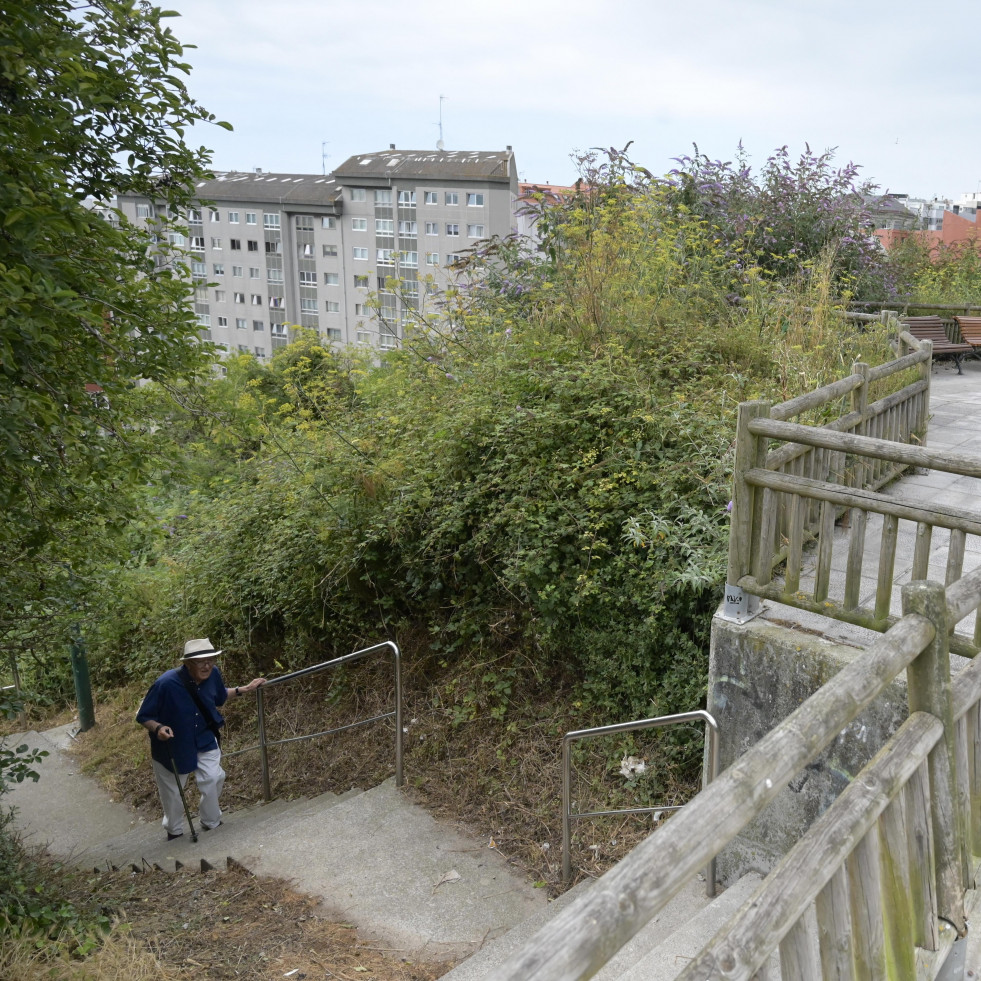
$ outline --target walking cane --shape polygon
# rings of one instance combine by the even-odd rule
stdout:
[[[186,799],[183,787],[181,783],[172,748],[168,740],[167,745],[171,763],[177,784],[184,811],[189,827],[192,843],[197,843],[198,839],[192,820]]]

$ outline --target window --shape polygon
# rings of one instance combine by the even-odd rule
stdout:
[[[375,219],[375,231],[376,235],[380,235],[387,236],[394,235],[394,221],[391,219]]]
[[[484,207],[484,193],[468,192],[467,195],[467,207]]]
[[[260,278],[260,267],[249,267],[249,279],[256,279]]]
[[[336,218],[332,216],[322,216],[322,228],[327,229],[334,229],[336,226]]]
[[[199,326],[206,327],[211,327],[211,319],[210,314],[200,313],[196,315],[196,320]]]
[[[285,338],[287,335],[287,330],[284,324],[272,324],[270,329],[273,337],[281,337]]]
[[[282,254],[282,242],[278,239],[274,241],[265,241],[265,252],[268,254]]]
[[[324,333],[329,340],[334,341],[342,341],[342,331],[338,328],[327,328]]]
[[[217,316],[217,326],[222,327],[228,327],[228,321],[227,317],[223,316]]]
[[[265,350],[264,346],[255,346],[254,349],[255,356],[260,359],[264,359],[266,357]]]
[[[232,238],[230,241],[230,250],[241,250],[241,239]]]
[[[300,215],[296,217],[296,230],[313,231],[313,217],[306,215]]]
[[[330,257],[337,256],[337,247],[334,243],[330,245],[323,245],[323,249],[322,249],[324,257]]]
[[[169,232],[167,236],[169,244],[183,248],[186,243],[186,237],[180,233]]]
[[[257,224],[257,217],[256,213],[252,212],[246,212],[246,223],[249,225],[253,225]]]
[[[245,318],[236,318],[236,328],[244,330],[247,329],[247,322]]]
[[[151,205],[147,204],[136,204],[136,218],[148,218],[152,216],[152,212]]]
[[[376,263],[379,265],[394,265],[394,250],[390,249],[376,249]]]
[[[200,224],[202,221],[202,214],[200,210],[196,209],[191,209],[189,212],[188,221],[192,224]]]
[[[467,233],[469,238],[483,238],[484,236],[485,226],[482,224],[467,224]]]
[[[304,257],[308,257],[312,258],[314,255],[314,245],[311,243],[306,243],[301,245],[300,254]]]
[[[300,303],[300,308],[302,312],[309,313],[317,313],[317,302],[316,298],[301,298]]]
[[[220,212],[211,209],[210,214],[210,220],[213,224],[220,221]]]
[[[238,346],[238,352],[246,354],[250,353],[248,345],[240,344]]]
[[[225,302],[226,296],[226,291],[222,289],[216,289],[215,292],[215,302],[221,303]]]
[[[459,205],[459,196],[458,192],[445,192],[445,205]]]
[[[280,229],[280,214],[263,213],[263,227],[269,229]]]
[[[229,211],[228,214],[228,219],[229,223],[235,224],[239,223],[239,212],[235,211]]]
[[[400,191],[398,195],[398,204],[402,207],[416,207],[416,195],[415,191]]]
[[[402,265],[408,268],[418,268],[418,252],[414,251],[407,251],[400,254],[402,255],[401,261]]]
[[[252,327],[254,332],[261,332],[265,329],[263,320],[252,320]]]
[[[356,316],[367,316],[367,304],[363,303],[356,303],[354,310]]]
[[[316,272],[308,271],[299,271],[299,282],[301,286],[316,286],[317,281],[316,276]]]
[[[217,250],[222,250],[222,242],[221,238],[215,237],[211,237],[211,248]]]
[[[374,192],[374,201],[375,205],[392,205],[392,193],[391,189],[376,189]]]
[[[326,301],[326,308],[327,312],[331,312],[340,313],[340,305],[339,301]]]
[[[451,254],[446,255],[446,264],[452,264],[460,261],[461,257],[459,254]]]
[[[439,234],[439,222],[425,222],[425,232],[427,236],[434,236]]]
[[[354,284],[356,288],[362,288],[366,289],[369,288],[370,280],[369,275],[354,275]]]
[[[429,252],[426,255],[426,261],[427,265],[439,265],[439,253]]]
[[[203,237],[191,237],[189,246],[191,250],[203,251],[205,247],[205,242]]]
[[[459,224],[453,223],[446,223],[446,236],[459,236]]]
[[[324,285],[335,286],[339,285],[339,274],[335,273],[324,273]]]
[[[248,240],[247,247],[248,245],[248,251],[253,252],[258,251],[258,242],[255,240]]]
[[[224,275],[224,267],[223,263],[213,263],[213,275],[219,276],[220,275]]]
[[[406,297],[418,297],[419,293],[419,284],[418,280],[407,280],[403,282],[403,292]]]
[[[434,191],[425,191],[424,202],[427,205],[436,205],[438,202],[438,192]]]
[[[263,301],[262,294],[251,294],[251,301],[252,305],[262,306]]]
[[[277,309],[282,309],[285,305],[283,297],[277,297],[273,296],[275,297],[270,297],[269,304],[270,308]]]
[[[204,262],[193,260],[191,262],[191,271],[193,276],[198,277],[198,276],[202,277],[206,276],[206,266]]]
[[[284,281],[283,270],[279,268],[269,268],[267,271],[267,281],[273,283],[281,283]]]
[[[366,202],[366,188],[350,188],[350,200],[353,202]]]
[[[399,221],[399,232],[400,236],[411,237],[417,237],[417,221]]]
[[[356,260],[368,260],[368,249],[360,247],[353,247],[353,258]]]
[[[232,265],[232,275],[235,277],[243,277],[243,267],[238,265]]]
[[[353,231],[367,231],[367,218],[352,218],[351,225]]]
[[[241,304],[245,302],[245,296],[243,292],[234,292],[234,302]],[[242,323],[244,324],[244,320]]]

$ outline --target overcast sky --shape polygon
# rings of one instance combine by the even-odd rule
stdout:
[[[388,148],[419,150],[436,147],[441,110],[446,149],[499,150],[513,146],[521,180],[571,184],[577,172],[572,156],[589,148],[632,145],[631,158],[658,174],[670,170],[672,157],[691,152],[693,142],[712,158],[732,159],[740,139],[757,165],[773,148],[787,144],[793,152],[837,147],[841,164],[853,159],[882,190],[951,197],[981,188],[981,132],[972,105],[978,101],[981,61],[976,50],[978,7],[967,0],[940,0],[928,5],[902,0],[560,0],[171,0],[183,16],[169,24],[190,50],[191,93],[211,111],[234,125],[233,134],[217,128],[195,129],[193,140],[213,147],[215,168],[315,174],[337,166],[352,154]]]

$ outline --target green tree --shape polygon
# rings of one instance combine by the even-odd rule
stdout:
[[[200,373],[211,355],[195,341],[196,332],[180,264],[160,264],[153,256],[151,233],[130,226],[117,211],[107,220],[91,204],[109,202],[117,192],[147,194],[173,222],[186,211],[195,181],[208,171],[209,151],[188,147],[184,135],[191,124],[216,120],[187,93],[182,47],[164,21],[172,15],[146,3],[66,0],[5,2],[0,27],[0,481],[0,547],[17,562],[51,542],[66,521],[112,522],[118,518],[121,489],[141,467],[141,444],[131,432],[128,391],[137,379],[166,380]]]

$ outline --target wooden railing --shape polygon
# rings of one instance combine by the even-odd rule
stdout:
[[[851,977],[934,978],[955,940],[966,933],[965,896],[973,886],[972,857],[981,849],[981,659],[973,662],[950,683],[948,627],[981,603],[981,569],[946,591],[939,583],[915,582],[903,586],[903,618],[743,755],[716,780],[489,975],[488,981],[575,981],[591,977],[745,827],[905,669],[907,673],[910,718],[770,874],[754,896],[679,976],[687,981],[710,978],[749,979],[776,955],[784,978]]]
[[[831,977],[935,978],[957,938],[967,933],[966,898],[973,898],[975,856],[981,853],[981,657],[951,680],[949,651],[977,652],[981,626],[971,640],[953,633],[954,627],[981,606],[981,568],[962,576],[966,534],[981,534],[981,518],[953,507],[906,505],[878,489],[909,466],[981,477],[981,459],[923,448],[928,410],[931,347],[903,333],[901,357],[877,369],[858,364],[850,377],[781,407],[753,401],[740,407],[727,594],[730,587],[876,628],[882,635],[581,896],[489,976],[489,981],[575,981],[591,977],[847,728],[905,670],[910,717],[774,869],[754,896],[680,974],[682,979],[750,979],[777,957],[784,979]],[[884,516],[875,608],[859,609],[858,593],[868,514]],[[916,522],[912,578],[902,589],[902,616],[889,615],[899,520]],[[829,597],[833,534],[837,517],[848,514],[848,558],[842,598]],[[804,426],[789,420],[847,394],[852,411],[824,427]],[[945,585],[926,581],[932,531],[950,529]],[[912,366],[920,378],[897,393],[868,404],[868,383]],[[809,596],[799,590],[804,545],[815,534],[818,541],[814,585]],[[773,583],[774,568],[786,562],[785,583]]]
[[[727,595],[764,597],[883,632],[897,620],[891,609],[899,520],[913,521],[916,528],[911,580],[927,579],[934,528],[950,530],[944,582],[953,584],[962,573],[967,535],[981,535],[981,520],[976,512],[945,505],[906,503],[878,491],[909,467],[928,468],[958,475],[981,477],[981,457],[951,452],[933,452],[923,446],[929,407],[930,344],[901,331],[899,337],[903,347],[913,349],[891,362],[874,368],[857,363],[850,376],[798,399],[775,406],[760,401],[740,405],[737,427],[733,509],[727,577]],[[869,515],[882,515],[874,601],[860,605]],[[803,412],[850,394],[852,411],[824,427],[806,426],[788,421]],[[921,377],[898,391],[869,405],[867,398],[868,383],[916,366]],[[981,644],[980,617],[972,638],[955,634],[950,644],[956,653],[974,657]],[[845,549],[844,578],[836,594],[830,589],[835,549]],[[806,546],[816,540],[813,575],[802,589],[802,570]],[[840,518],[843,532],[836,543],[835,526]],[[783,578],[775,579],[775,570],[783,563]]]

